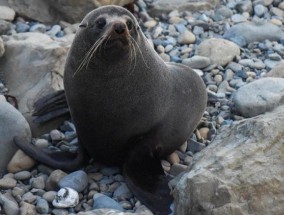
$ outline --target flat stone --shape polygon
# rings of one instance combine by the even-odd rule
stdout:
[[[209,57],[207,57],[195,55],[196,56],[190,57],[192,58],[187,58],[182,61],[182,63],[194,69],[202,69],[208,67],[210,65],[211,61]]]
[[[125,211],[121,205],[114,200],[107,196],[99,193],[96,193],[93,198],[94,202],[93,207],[94,211],[96,209],[108,208],[109,209],[115,209],[119,211],[123,212]]]
[[[218,65],[224,66],[231,62],[235,57],[240,55],[240,50],[238,46],[232,42],[224,39],[211,38],[211,39],[204,40],[198,47],[196,51],[196,54],[210,58],[212,63],[214,63]]]
[[[272,68],[272,69],[264,76],[269,77],[284,78],[284,62],[281,62],[279,63]]]
[[[3,207],[4,211],[1,210],[1,212],[5,212],[6,215],[16,215],[20,214],[20,210],[18,204],[17,205],[16,201],[13,201],[1,193],[0,194],[0,205]]]
[[[268,78],[263,78],[250,83],[238,89],[233,99],[238,112],[242,114],[242,116],[248,117],[252,117],[272,110],[284,103],[284,79],[280,78],[274,78],[266,77]]]
[[[46,183],[46,190],[49,191],[57,190],[59,181],[68,174],[66,174],[66,173],[61,170],[54,170],[50,175],[47,180]]]
[[[15,17],[15,13],[16,14],[14,10],[11,8],[7,6],[0,5],[0,19],[6,20],[9,21],[13,21]]]
[[[73,172],[67,175],[60,180],[58,184],[60,188],[69,187],[77,191],[77,192],[81,192],[87,187],[88,183],[88,178],[87,174],[83,171],[82,170],[78,170],[78,171]]]

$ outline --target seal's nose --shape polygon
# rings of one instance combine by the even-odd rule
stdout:
[[[126,29],[126,25],[123,23],[115,23],[113,27],[114,27],[114,31],[118,34],[120,34],[124,33]]]

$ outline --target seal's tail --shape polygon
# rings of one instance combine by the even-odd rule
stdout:
[[[84,158],[83,154],[83,150],[79,145],[79,149],[78,153],[74,153],[62,151],[51,151],[37,148],[26,139],[15,137],[14,139],[14,143],[25,153],[32,158],[48,166],[55,168],[61,169],[65,171],[73,171],[79,168],[83,163]]]
[[[60,90],[53,93],[47,95],[39,99],[34,105],[34,111],[33,115],[34,117],[33,121],[38,124],[41,124],[53,119],[57,118],[61,116],[70,114],[64,90]]]

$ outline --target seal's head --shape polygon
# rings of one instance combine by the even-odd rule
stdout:
[[[133,15],[127,10],[121,7],[117,6],[104,6],[92,11],[85,17],[81,23],[75,39],[75,43],[84,43],[80,46],[85,49],[83,51],[89,60],[94,57],[103,60],[111,60],[112,62],[115,60],[119,60],[123,57],[128,57],[129,53],[131,55],[132,46],[136,45],[137,38],[139,34],[139,26],[137,21]]]

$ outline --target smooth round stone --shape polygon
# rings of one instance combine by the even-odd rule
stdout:
[[[24,188],[16,187],[14,187],[12,191],[12,195],[15,197],[19,196],[23,196],[26,191],[25,192]]]
[[[153,38],[158,38],[160,36],[164,29],[162,27],[158,26],[154,29],[153,36]]]
[[[15,11],[11,8],[3,5],[0,5],[0,19],[9,21],[13,21],[15,17],[15,13],[16,15]]]
[[[37,198],[38,197],[34,195],[30,192],[25,193],[22,197],[22,200],[28,203],[33,203]]]
[[[126,201],[122,201],[118,203],[125,209],[128,210],[132,209],[132,206],[130,202]]]
[[[194,69],[202,69],[208,67],[210,64],[211,63],[210,58],[202,56],[194,55],[196,56],[190,57],[192,58],[184,59],[182,62],[182,63]]]
[[[0,194],[0,201],[1,209],[1,213],[8,215],[13,215],[20,214],[20,212],[18,204],[10,199],[6,196],[1,193]]]
[[[184,153],[186,152],[187,146],[187,141],[185,141],[179,148],[180,151]]]
[[[104,208],[115,209],[120,211],[122,212],[126,211],[124,209],[119,203],[107,196],[99,193],[98,193],[93,196],[94,203],[93,204],[93,210],[98,209]]]
[[[20,171],[22,172],[18,172],[14,174],[14,178],[17,180],[25,180],[30,178],[31,176],[31,172],[27,171]]]
[[[270,69],[274,68],[276,65],[284,61],[278,61],[267,59],[265,61],[264,59],[264,64]]]
[[[61,30],[61,26],[59,25],[55,25],[53,26],[52,26],[51,30],[50,30],[47,32],[46,33],[52,37],[55,37],[57,33],[58,34]]]
[[[36,25],[32,25],[30,28],[30,32],[36,32],[45,33],[46,31],[46,26],[43,24],[34,24]]]
[[[177,24],[181,22],[181,18],[177,16],[173,16],[175,17],[171,17],[169,20],[169,23],[172,24]]]
[[[205,144],[197,142],[197,141],[190,139],[188,141],[188,149],[186,150],[193,152],[191,153],[195,153],[199,152],[206,147]]]
[[[19,33],[23,33],[29,31],[30,26],[27,24],[22,22],[18,22],[17,24],[16,22],[16,32]]]
[[[216,75],[214,78],[214,81],[218,84],[220,84],[221,83],[223,79],[222,75],[218,75],[220,74]]]
[[[99,191],[100,190],[99,186],[96,182],[92,182],[89,186],[90,191],[91,190],[94,190]]]
[[[53,209],[52,211],[52,215],[67,215],[70,213],[66,210],[62,209]]]
[[[257,80],[242,87],[238,90],[233,98],[237,111],[243,115],[241,116],[248,117],[253,117],[263,113],[267,111],[270,111],[279,106],[283,104],[284,80],[284,79],[280,78],[273,78],[268,77],[262,78]]]
[[[55,198],[52,203],[54,207],[60,208],[64,208],[75,207],[79,202],[79,195],[77,191],[71,188],[65,187],[66,188],[61,188],[57,193]]]
[[[50,132],[50,136],[53,142],[54,141],[58,141],[63,139],[64,138],[64,134],[63,134],[59,131],[55,129]]]
[[[211,63],[219,65],[224,66],[231,62],[234,58],[240,55],[240,48],[234,43],[230,41],[224,39],[216,38],[210,38],[212,39],[207,39],[202,42],[198,47],[196,51],[196,55],[207,57],[211,59]]]
[[[39,148],[47,148],[49,144],[47,140],[45,139],[37,139],[35,142],[35,146]]]
[[[205,127],[202,128],[201,129],[200,127],[199,132],[202,138],[206,140],[208,138],[209,128]]]
[[[100,181],[103,177],[103,174],[99,172],[95,172],[97,173],[89,173],[88,176],[92,179],[96,181]]]
[[[48,214],[49,210],[49,206],[47,201],[44,199],[41,198],[37,200],[36,205],[36,209],[38,213],[43,214]]]
[[[37,213],[36,209],[34,205],[23,201],[22,200],[20,204],[21,208],[20,206],[21,215],[36,215]]]
[[[180,23],[181,24],[176,24],[175,26],[178,32],[181,33],[182,33],[188,29],[184,26],[186,25],[184,25]]]
[[[33,188],[42,189],[46,188],[45,187],[45,178],[42,176],[38,176],[40,177],[32,178],[31,180],[31,184]]]
[[[174,152],[168,156],[167,160],[172,164],[179,163],[180,161],[180,159],[177,153],[175,152]]]
[[[108,191],[109,193],[113,193],[121,184],[120,182],[115,182],[115,181],[111,184],[110,185]]]
[[[162,53],[158,55],[166,62],[170,62],[171,59],[169,55],[165,53]]]
[[[187,170],[187,166],[186,165],[178,164],[174,164],[171,168],[170,173],[171,175],[176,176],[183,172],[185,172]]]
[[[153,20],[150,20],[143,23],[143,25],[147,28],[152,28],[156,26],[157,25],[157,21]]]
[[[53,191],[49,191],[45,193],[44,193],[42,197],[42,198],[46,200],[47,202],[52,203],[53,200],[55,199],[57,192]]]
[[[284,11],[278,8],[274,7],[273,6],[270,10],[271,13],[279,17],[284,18]]]
[[[191,163],[193,158],[190,156],[186,155],[184,161],[185,164],[188,165]]]
[[[67,175],[60,180],[58,184],[60,188],[68,187],[73,189],[77,191],[77,192],[81,192],[82,191],[87,187],[88,183],[88,178],[87,174],[83,171],[82,170],[78,170],[78,171],[73,172]]]
[[[260,4],[256,5],[254,7],[254,12],[258,17],[262,17],[268,10],[267,7],[264,6]]]
[[[234,14],[231,18],[234,23],[239,23],[247,21],[247,18],[244,16],[240,14]]]
[[[17,181],[15,179],[11,178],[3,178],[1,179],[0,180],[0,189],[10,189],[16,187],[17,183]]]
[[[239,79],[234,79],[230,81],[230,85],[235,88],[240,88],[240,87],[245,85],[245,84],[241,78],[237,78]]]
[[[8,171],[14,173],[25,170],[32,168],[36,163],[33,159],[26,155],[23,151],[19,150],[18,150],[13,157],[9,163],[7,167]]]
[[[160,53],[164,53],[165,52],[165,48],[161,45],[157,46],[157,51]]]
[[[218,90],[218,86],[210,84],[210,85],[207,86],[207,89],[211,90],[209,91],[217,92]]]
[[[187,30],[185,30],[178,38],[178,42],[182,44],[191,44],[195,42],[196,40],[196,39],[195,35],[191,32]]]
[[[123,183],[114,191],[113,196],[114,198],[121,199],[130,199],[133,195],[130,191],[125,183]]]
[[[67,175],[66,173],[61,170],[54,170],[49,176],[46,182],[46,189],[47,191],[51,191],[56,190],[58,186],[58,182],[64,177]]]
[[[165,160],[161,160],[161,164],[165,172],[166,170],[166,172],[170,171],[171,165],[168,161]]]
[[[165,52],[168,52],[172,50],[173,49],[173,45],[167,45],[165,48]]]

